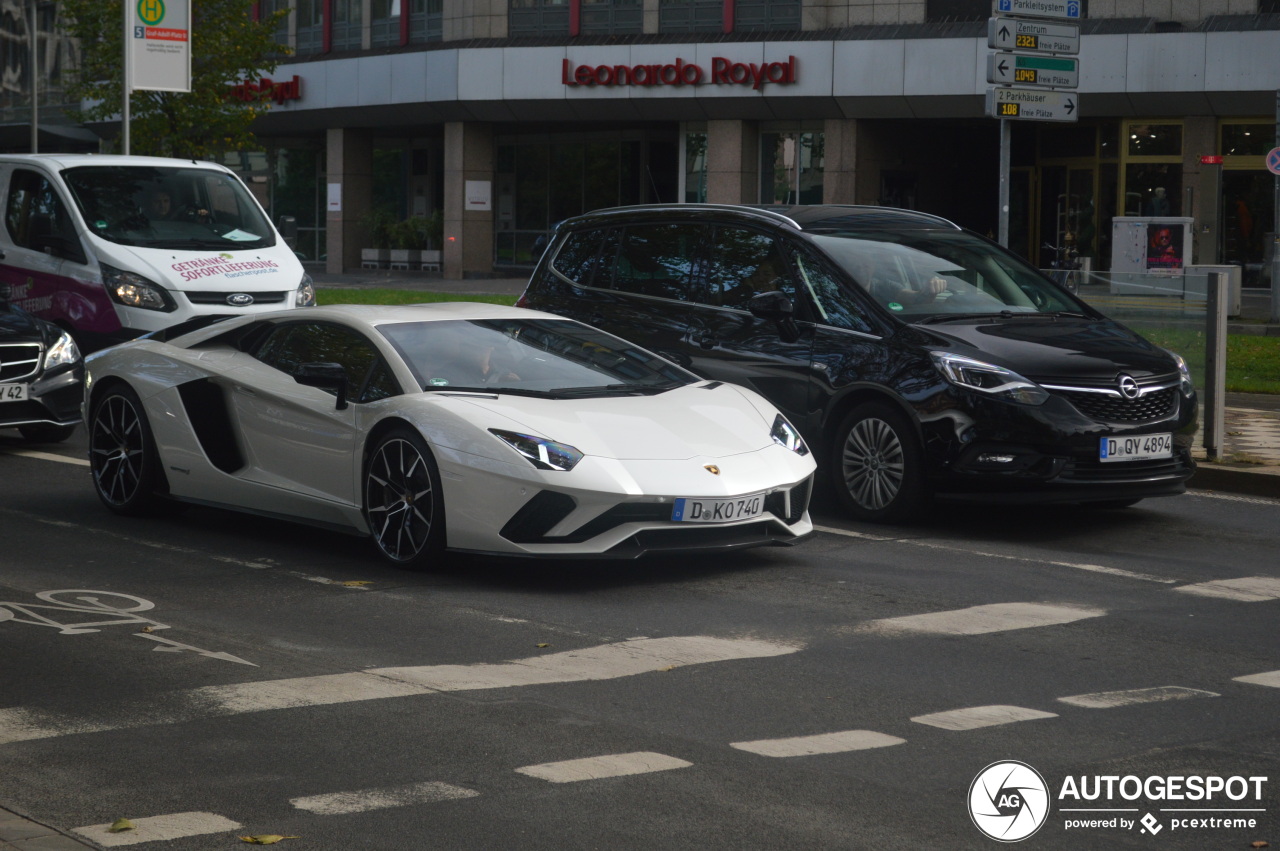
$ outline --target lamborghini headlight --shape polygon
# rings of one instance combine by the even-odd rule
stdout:
[[[582,452],[572,446],[544,438],[498,429],[489,429],[490,433],[514,449],[538,469],[564,471],[571,470],[584,457]]]
[[[936,367],[951,383],[1008,401],[1034,406],[1042,404],[1050,398],[1048,392],[1035,383],[1008,369],[956,354],[936,351],[930,353]]]
[[[798,431],[779,413],[775,419],[771,431],[771,437],[778,444],[802,456],[807,455],[809,451]]]

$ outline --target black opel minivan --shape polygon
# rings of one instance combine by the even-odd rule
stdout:
[[[1020,502],[1071,502],[1118,509],[1148,497],[1181,494],[1195,467],[1190,453],[1197,424],[1196,394],[1184,360],[1109,319],[994,242],[938,217],[890,208],[843,206],[758,207],[682,204],[606,209],[564,221],[542,258],[518,304],[585,321],[663,355],[707,378],[747,385],[770,399],[796,426],[855,518],[896,522],[918,515],[931,498]]]

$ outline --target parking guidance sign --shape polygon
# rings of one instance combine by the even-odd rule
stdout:
[[[128,16],[127,35],[130,89],[141,90],[187,92],[191,91],[190,54],[190,0],[124,0]]]
[[[996,0],[996,12],[1001,15],[1012,15],[1022,17],[1052,18],[1076,21],[1082,19],[1082,3],[1078,0]]]

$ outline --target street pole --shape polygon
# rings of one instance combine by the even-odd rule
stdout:
[[[1273,178],[1274,190],[1274,202],[1272,227],[1273,233],[1271,272],[1271,300],[1270,319],[1272,323],[1280,322],[1280,173]],[[1280,147],[1280,88],[1276,92],[1276,147]]]
[[[1011,158],[1011,122],[1007,119],[999,119],[1000,133],[999,175],[999,210],[998,241],[1001,246],[1007,248],[1009,244],[1010,184]]]
[[[31,0],[31,23],[30,27],[31,41],[31,153],[38,153],[38,128],[39,124],[38,109],[39,66],[38,59],[38,0]]]
[[[129,114],[131,79],[129,40],[131,36],[129,3],[122,3],[123,18],[123,34],[122,45],[123,49],[122,76],[122,112],[121,116],[122,126],[121,144],[122,148],[121,153],[126,156],[130,154],[130,112]]]

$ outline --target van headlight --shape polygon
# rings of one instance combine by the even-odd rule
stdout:
[[[1179,355],[1167,349],[1165,350],[1175,361],[1178,369],[1180,380],[1180,387],[1181,391],[1185,397],[1189,398],[1194,395],[1195,391],[1194,382],[1189,367],[1183,358]]]
[[[1049,393],[1037,384],[1006,368],[948,352],[930,352],[935,365],[948,381],[958,386],[978,391],[1004,400],[1027,405],[1040,405],[1049,399]]]
[[[312,278],[309,274],[304,273],[300,283],[296,289],[295,307],[303,307],[314,306],[316,303],[316,294]]]
[[[143,276],[105,264],[101,264],[102,278],[110,298],[117,303],[131,307],[168,312],[174,312],[178,307],[166,290]]]

